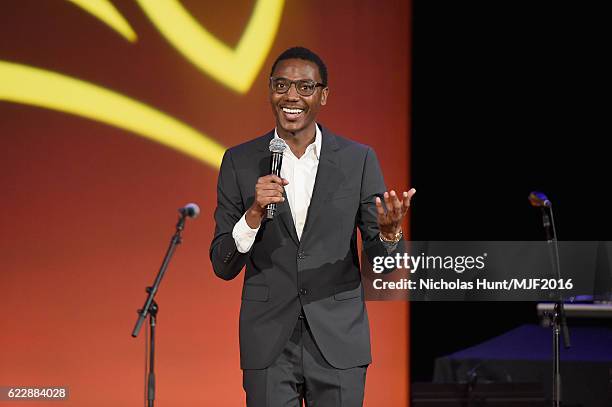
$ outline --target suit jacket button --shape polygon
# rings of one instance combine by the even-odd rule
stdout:
[[[302,287],[299,291],[299,294],[302,295],[307,295],[307,291],[308,293],[307,289],[303,288]]]

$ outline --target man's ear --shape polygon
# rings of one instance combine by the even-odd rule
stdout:
[[[328,95],[329,91],[329,87],[328,89],[327,87],[322,90],[321,103],[321,105],[326,105]]]

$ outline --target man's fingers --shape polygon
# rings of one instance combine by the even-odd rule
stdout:
[[[390,196],[392,206],[389,208],[391,213],[390,212],[391,218],[395,221],[400,220],[402,216],[402,203],[399,199],[395,191],[391,189]]]
[[[408,191],[409,192],[404,192],[402,196],[403,196],[403,206],[404,211],[407,211],[410,206],[411,200],[412,198],[416,192],[417,191],[413,188]]]
[[[391,191],[392,202],[394,210],[399,211],[401,211],[402,205],[402,204],[394,190]]]
[[[261,184],[268,184],[272,183],[280,185],[287,185],[289,182],[285,179],[283,179],[275,175],[271,174],[266,176],[258,178],[258,183]]]
[[[272,182],[276,184],[282,185],[283,182],[281,178],[275,175],[270,174],[268,177],[269,177],[269,182]]]
[[[375,203],[378,215],[380,217],[385,215],[385,212],[380,197],[376,197],[375,199]]]
[[[275,190],[260,190],[258,194],[258,196],[263,197],[279,197],[283,196],[281,191]]]
[[[410,201],[416,192],[417,191],[413,188],[408,191],[404,191],[401,196],[393,190],[384,193],[384,198],[385,206],[387,210],[387,215],[391,217],[394,221],[398,221],[402,219],[406,214],[410,206]],[[378,210],[378,204],[377,207]],[[380,209],[379,212],[380,215]]]
[[[410,206],[410,198],[407,191],[406,193],[405,190],[402,195],[402,212],[403,214],[407,213],[408,210]]]
[[[262,207],[266,207],[268,204],[273,203],[279,203],[284,202],[285,198],[283,197],[263,197],[258,201],[260,206]]]
[[[392,206],[390,196],[391,195],[387,192],[385,192],[383,196],[384,198],[385,206],[388,212],[392,210]]]
[[[284,188],[280,185],[275,183],[262,183],[255,187],[259,190],[274,190],[278,191],[282,193],[283,189]]]

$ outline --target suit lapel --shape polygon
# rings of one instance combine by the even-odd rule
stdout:
[[[280,218],[281,222],[289,235],[295,243],[295,244],[299,246],[299,241],[291,212],[289,201],[287,198],[286,192],[283,192],[283,196],[285,197],[285,202],[277,205],[276,217]]]
[[[324,203],[326,200],[341,183],[343,175],[342,175],[337,155],[338,146],[335,136],[321,126],[322,134],[322,145],[312,198],[308,209],[306,221],[301,240],[304,241],[310,231],[316,223],[317,218],[324,209]]]

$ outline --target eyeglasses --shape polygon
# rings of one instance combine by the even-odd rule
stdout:
[[[313,95],[317,87],[325,87],[326,85],[317,82],[312,80],[297,80],[293,81],[286,78],[282,78],[270,77],[270,86],[271,90],[279,94],[283,94],[288,92],[292,84],[295,84],[295,86],[297,93],[303,96],[309,96]]]

